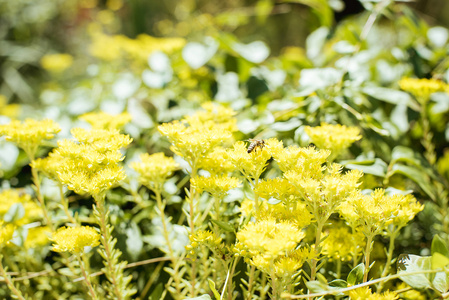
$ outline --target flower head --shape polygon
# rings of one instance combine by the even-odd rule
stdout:
[[[356,127],[348,127],[344,125],[335,125],[323,123],[322,122],[321,126],[313,127],[306,126],[305,129],[311,140],[318,148],[322,149],[326,149],[331,151],[331,157],[329,158],[331,161],[345,150],[350,147],[352,143],[356,141],[361,139],[360,129]]]
[[[228,191],[237,187],[241,185],[240,179],[233,177],[229,177],[225,175],[220,176],[216,176],[206,177],[199,176],[191,179],[191,183],[197,191],[201,192],[205,191],[209,193],[214,197],[218,199],[222,199],[226,195]]]
[[[2,217],[10,210],[13,205],[21,205],[24,210],[24,214],[21,217],[10,222],[18,226],[24,225],[40,219],[42,215],[42,209],[32,200],[30,195],[26,194],[23,194],[16,190],[9,189],[1,192],[0,195],[0,217]]]
[[[73,62],[73,58],[71,55],[67,54],[50,54],[43,56],[40,61],[43,68],[51,72],[59,73],[65,70],[71,66]]]
[[[172,157],[167,157],[162,153],[156,153],[151,155],[144,153],[140,155],[141,162],[132,162],[131,167],[139,173],[139,179],[140,183],[152,189],[158,189],[173,173],[179,166]]]
[[[364,235],[359,232],[352,233],[349,227],[342,224],[334,224],[325,231],[325,233],[327,236],[321,244],[323,254],[332,260],[332,259],[344,261],[350,261],[353,257],[354,253],[361,253],[362,247],[365,243],[364,238],[365,239]]]
[[[85,121],[92,125],[92,128],[109,130],[114,129],[118,130],[131,121],[131,115],[125,112],[117,115],[113,115],[103,112],[96,113],[88,113],[84,114],[79,118]]]
[[[57,252],[61,252],[80,253],[84,251],[84,247],[97,247],[100,243],[100,235],[94,227],[85,226],[79,227],[63,227],[58,229],[52,236],[51,240],[55,243],[52,250]]]
[[[47,119],[41,121],[37,121],[32,119],[26,119],[23,123],[16,120],[4,125],[0,125],[0,136],[5,136],[5,139],[14,143],[21,148],[33,159],[38,147],[42,145],[45,140],[51,139],[61,130],[58,124],[51,120]]]
[[[399,86],[401,89],[410,93],[422,104],[427,103],[430,97],[430,95],[436,92],[443,92],[448,91],[448,85],[442,81],[435,79],[430,79],[422,78],[424,79],[412,78],[402,78],[399,82]]]
[[[63,162],[57,172],[58,178],[62,184],[66,184],[69,189],[81,194],[87,193],[93,195],[101,194],[112,187],[125,178],[125,173],[123,169],[119,164],[124,158],[119,149],[129,144],[132,140],[126,135],[122,135],[116,130],[110,130],[94,129],[89,131],[81,128],[74,128],[71,132],[78,141],[64,140],[58,142],[58,147],[55,151],[56,155],[62,158]]]

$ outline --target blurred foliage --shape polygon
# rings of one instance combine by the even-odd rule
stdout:
[[[447,247],[449,236],[448,194],[449,190],[449,97],[447,88],[419,96],[398,84],[402,78],[427,78],[449,83],[449,20],[449,2],[442,0],[424,1],[363,1],[352,3],[336,0],[228,1],[62,0],[0,0],[0,124],[7,124],[13,119],[49,118],[61,125],[60,139],[69,137],[71,128],[88,126],[77,118],[84,113],[102,111],[112,114],[129,113],[132,119],[123,130],[135,140],[126,153],[125,166],[137,160],[141,153],[163,152],[171,156],[169,143],[157,130],[157,125],[193,114],[204,103],[211,100],[236,110],[238,131],[233,135],[236,140],[275,137],[286,145],[308,146],[310,141],[305,128],[327,123],[358,127],[363,138],[351,146],[337,161],[349,169],[359,169],[365,173],[362,189],[393,187],[402,191],[410,190],[426,209],[396,238],[395,258],[401,253],[423,255],[439,252],[431,248],[431,240],[437,233]],[[133,262],[164,256],[160,215],[148,189],[138,189],[136,173],[127,167],[127,180],[119,187],[108,192],[110,217],[123,259]],[[60,256],[50,251],[49,245],[39,241],[35,247],[17,246],[3,249],[4,260],[12,276],[22,277],[40,271],[42,276],[23,279],[22,290],[38,299],[79,299],[83,294],[81,285],[76,282]],[[169,224],[176,252],[181,253],[188,242],[182,210],[189,186],[186,165],[164,184],[165,212],[175,220]],[[11,143],[0,140],[0,163],[3,189],[19,188],[32,195],[29,161],[24,153]],[[171,276],[162,270],[169,264],[162,262],[134,266],[129,270],[141,299],[157,299]],[[92,199],[67,192],[71,211],[77,213],[82,223],[91,223]],[[52,183],[44,180],[41,188],[51,210],[57,208],[58,190]],[[373,252],[376,262],[373,272],[381,273],[377,262],[384,264],[386,260],[384,249],[388,243],[385,238],[379,238]],[[101,268],[101,256],[90,253],[90,265]],[[57,143],[50,142],[38,155],[45,156]],[[10,297],[8,289],[0,289],[0,297]],[[32,227],[23,229],[22,236],[31,235]],[[435,290],[426,292],[429,299],[439,294]],[[55,212],[56,219],[62,224],[65,217]],[[105,278],[96,276],[95,283],[101,283]],[[413,263],[419,265],[420,258],[413,258]],[[27,240],[17,245],[34,244]],[[405,279],[412,288],[414,281]],[[351,269],[345,268],[345,278]]]

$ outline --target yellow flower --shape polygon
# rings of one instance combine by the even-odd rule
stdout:
[[[64,140],[58,142],[58,147],[55,151],[56,155],[64,159],[57,174],[60,182],[67,185],[68,188],[80,194],[87,193],[93,195],[98,195],[103,193],[117,184],[126,177],[124,170],[119,164],[124,158],[119,149],[128,145],[132,140],[129,136],[120,134],[117,130],[108,130],[94,129],[89,131],[81,128],[74,128],[71,132],[79,142]]]
[[[214,197],[218,199],[224,198],[229,190],[233,189],[241,185],[240,179],[233,177],[229,177],[225,175],[221,176],[201,177],[197,177],[191,178],[191,183],[195,189],[201,193],[201,192],[205,191],[209,193]]]
[[[48,237],[51,232],[50,228],[46,226],[42,226],[38,227],[35,227],[28,229],[28,232],[24,245],[25,248],[35,248],[40,246],[47,245],[49,241]]]
[[[271,158],[271,155],[267,149],[266,150],[267,146],[262,149],[258,148],[250,153],[248,153],[247,147],[244,142],[238,140],[233,146],[233,148],[227,151],[227,156],[232,164],[249,180],[261,178],[260,177],[267,165],[267,161]],[[269,141],[266,141],[266,144],[269,145]]]
[[[100,235],[95,228],[87,226],[82,226],[80,227],[63,227],[58,229],[52,236],[51,240],[55,243],[52,250],[58,252],[62,252],[79,253],[84,252],[84,247],[97,247],[100,243]]]
[[[348,261],[352,259],[355,252],[360,254],[363,246],[365,242],[364,239],[364,235],[359,232],[352,233],[350,228],[342,224],[333,224],[323,233],[327,236],[321,244],[322,249],[322,253],[331,259],[339,260],[344,261]]]
[[[196,233],[189,235],[190,244],[185,247],[188,253],[187,256],[193,258],[197,253],[201,246],[205,246],[209,248],[215,254],[220,256],[224,254],[224,250],[225,246],[222,242],[222,238],[218,236],[214,233],[210,231],[199,230]]]
[[[400,293],[401,299],[410,300],[425,300],[426,298],[426,296],[416,290],[408,290],[408,291]],[[398,291],[407,288],[411,287],[409,286],[403,282],[402,282],[396,286],[395,290]]]
[[[372,293],[370,288],[368,287],[364,287],[349,291],[349,296],[351,300],[395,300],[399,298],[399,297],[396,293],[388,291],[384,293],[380,294],[376,293]]]
[[[297,227],[290,222],[284,221],[277,222],[273,219],[259,220],[255,223],[249,223],[237,233],[237,240],[248,249],[249,252],[255,255],[262,255],[270,257],[273,260],[280,255],[281,255],[296,248],[297,244],[304,238],[305,234]]]
[[[37,121],[32,119],[26,119],[23,123],[19,121],[15,120],[5,125],[0,125],[0,136],[5,136],[5,139],[14,143],[25,151],[29,157],[33,158],[39,146],[43,145],[44,141],[51,139],[61,130],[58,124],[51,120],[47,119],[41,121]]]
[[[2,221],[0,219],[0,248],[3,246],[8,245],[10,241],[13,237],[14,232],[16,227],[12,224],[6,224]]]
[[[58,73],[63,71],[70,67],[73,63],[73,58],[71,55],[67,54],[50,54],[43,56],[41,59],[41,66],[48,71]]]
[[[0,216],[4,216],[8,212],[12,205],[20,203],[24,209],[24,215],[19,219],[10,222],[18,226],[24,225],[40,219],[42,215],[42,209],[32,200],[30,195],[26,194],[22,194],[15,190],[10,189],[0,192]]]
[[[30,164],[31,167],[40,171],[44,173],[48,178],[57,182],[59,181],[58,173],[61,169],[64,163],[65,159],[55,149],[49,153],[47,157],[43,158],[38,158],[32,161]]]
[[[200,168],[208,171],[212,176],[217,175],[222,175],[227,174],[235,170],[235,166],[227,159],[227,153],[225,149],[221,147],[215,147],[206,157],[200,160],[199,167]]]
[[[266,219],[273,218],[277,221],[287,221],[300,228],[303,228],[307,226],[312,222],[313,216],[307,209],[305,204],[300,202],[296,203],[290,207],[287,206],[283,203],[271,204],[264,202],[259,206],[259,212],[255,213],[256,219]]]
[[[115,129],[119,130],[120,129],[129,122],[131,121],[131,115],[125,112],[117,115],[113,115],[103,112],[99,112],[97,113],[87,113],[80,116],[80,120],[81,119],[87,122],[92,125],[92,128],[99,129],[107,129],[105,130]]]
[[[286,172],[290,170],[299,170],[308,177],[318,179],[323,176],[324,164],[331,153],[329,150],[317,150],[313,147],[302,148],[295,146],[291,146],[284,148],[278,145],[271,151],[274,159],[277,163],[282,172]]]
[[[291,203],[297,203],[300,199],[300,193],[296,190],[295,186],[290,183],[287,179],[283,178],[275,178],[273,179],[268,179],[260,181],[255,189],[255,193],[260,197],[269,200],[270,198],[274,198],[280,200],[285,204],[288,205]]]
[[[334,125],[323,123],[322,122],[321,126],[313,127],[306,126],[305,131],[309,136],[311,140],[318,148],[330,150],[332,154],[329,160],[332,161],[339,155],[348,148],[356,141],[361,139],[360,129],[356,127],[348,127],[344,125]]]
[[[325,219],[335,212],[338,206],[345,201],[348,196],[357,188],[360,183],[358,181],[363,175],[359,170],[352,170],[344,174],[341,174],[342,165],[332,164],[329,168],[327,173],[319,180],[308,177],[308,174],[299,173],[293,170],[287,171],[284,175],[296,188],[305,202],[309,211],[313,214],[316,219]],[[314,177],[319,177],[318,174]]]
[[[132,162],[131,167],[139,173],[139,182],[143,185],[147,186],[151,189],[159,189],[160,187],[173,173],[179,166],[172,157],[167,157],[162,153],[156,153],[151,155],[144,153],[140,155],[141,162]]]
[[[292,277],[296,274],[308,257],[309,255],[309,250],[305,248],[301,248],[293,251],[287,255],[279,258],[274,262],[275,275],[279,278],[283,278],[288,281],[291,281]]]
[[[20,106],[19,104],[8,104],[7,98],[3,95],[0,94],[0,115],[9,117],[10,118],[15,118],[19,114]]]
[[[413,196],[397,194],[391,195],[386,195],[384,189],[376,189],[370,196],[364,195],[359,192],[352,193],[347,202],[340,205],[340,214],[353,226],[360,226],[361,230],[367,237],[378,234],[387,229],[390,224],[394,227],[389,231],[396,231],[405,226],[409,221],[413,219],[416,214],[423,209],[423,206],[416,202]]]
[[[443,92],[448,91],[448,85],[442,81],[435,79],[430,79],[406,78],[402,78],[398,84],[401,89],[410,93],[423,105],[429,101],[430,95],[436,92]]]

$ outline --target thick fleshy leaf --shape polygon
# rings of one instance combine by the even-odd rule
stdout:
[[[397,90],[388,88],[372,86],[362,88],[362,92],[376,99],[389,103],[398,105],[401,104],[407,105],[407,106],[416,111],[420,111],[420,108],[416,101],[407,93],[402,91]]]
[[[352,269],[348,275],[347,279],[347,283],[351,285],[355,285],[360,283],[362,282],[365,269],[365,267],[364,263],[361,263]]]
[[[408,272],[413,272],[426,271],[431,270],[431,257],[423,257],[415,255],[400,255],[398,259],[398,274],[405,274],[399,278],[415,289],[419,290],[429,288],[431,287],[431,281],[429,278],[429,274],[422,274],[404,275]]]
[[[446,243],[444,239],[442,239],[439,235],[435,235],[432,241],[431,247],[431,251],[432,255],[436,253],[439,253],[444,256],[448,258],[449,258],[449,251]]]
[[[386,173],[388,166],[384,161],[379,158],[377,158],[373,160],[368,160],[360,161],[356,160],[346,161],[341,162],[341,163],[345,168],[350,169],[356,169],[361,171],[366,174],[371,174],[376,176],[383,177],[387,174]]]

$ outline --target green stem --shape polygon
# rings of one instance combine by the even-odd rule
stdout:
[[[232,279],[234,275],[235,271],[235,269],[239,260],[239,257],[236,257],[231,264],[232,264],[231,270],[229,275],[228,288],[227,286],[228,292],[228,300],[232,300],[233,299],[232,295],[233,289],[233,283]]]
[[[85,283],[88,289],[90,295],[94,300],[98,299],[98,298],[93,288],[92,284],[86,271],[84,265],[83,261],[81,257],[80,253],[75,253],[75,255],[79,263],[80,269],[82,273],[84,280]]]
[[[246,300],[251,300],[253,295],[252,291],[253,287],[254,278],[255,270],[255,266],[251,265],[250,270],[248,281],[248,293],[246,297]]]
[[[325,221],[321,220],[317,220],[317,227],[315,245],[314,253],[314,257],[317,257],[320,253],[320,247],[319,245],[321,241],[321,237],[322,229],[324,225]],[[311,270],[310,281],[314,281],[317,271],[317,264],[318,260],[314,258],[314,259],[311,260]]]
[[[399,230],[396,230],[391,232],[390,236],[389,249],[387,254],[386,263],[382,273],[380,277],[384,277],[387,276],[388,273],[392,262],[394,247],[394,243]],[[380,282],[377,288],[377,293],[381,292],[383,288],[384,282]]]
[[[189,217],[190,233],[193,234],[195,233],[195,209],[196,191],[193,186],[194,185],[190,185],[189,196],[190,194],[190,200],[189,204],[190,206]],[[195,297],[196,295],[196,274],[197,272],[196,267],[197,263],[195,259],[194,261],[191,262],[190,282],[191,284],[191,297]],[[192,164],[191,165],[192,172],[191,173],[191,178],[195,178],[197,175],[197,160],[194,160]]]
[[[108,225],[108,214],[105,205],[105,195],[94,195],[94,197],[99,215],[98,222],[100,229],[101,235],[100,240],[102,244],[104,251],[104,255],[106,271],[107,276],[112,285],[113,292],[117,300],[122,300],[123,298],[119,289],[117,274],[116,274],[114,266],[118,258],[113,256],[113,250],[114,250],[111,246],[110,242],[112,238],[110,234],[110,228]]]
[[[43,196],[41,192],[41,187],[39,178],[37,170],[35,168],[31,168],[32,175],[32,179],[35,186],[36,192],[36,196],[41,207],[47,224],[52,232],[54,231],[54,225],[49,215]],[[30,160],[32,161],[35,159],[32,157],[30,157]]]
[[[66,215],[70,223],[77,225],[77,223],[75,219],[72,215],[69,210],[69,204],[66,198],[64,197],[63,186],[62,184],[58,184],[59,189],[60,197],[61,204]]]
[[[175,255],[172,247],[167,226],[167,222],[164,211],[165,211],[165,204],[162,200],[161,192],[163,186],[159,185],[151,190],[155,193],[155,196],[159,212],[159,217],[161,218],[161,222],[163,227],[163,234],[168,248],[169,254],[172,259],[171,260],[174,272],[173,277],[174,277],[176,293],[175,298],[181,296],[180,280],[178,272],[177,272]]]
[[[363,283],[367,282],[368,278],[368,274],[370,269],[370,260],[371,244],[373,240],[373,235],[369,235],[368,237],[367,235],[367,242],[365,252],[365,267],[364,274]]]
[[[24,296],[22,295],[21,291],[16,288],[10,276],[7,274],[5,269],[4,268],[2,263],[3,255],[0,255],[0,273],[4,279],[4,280],[11,291],[19,300],[25,300]]]

